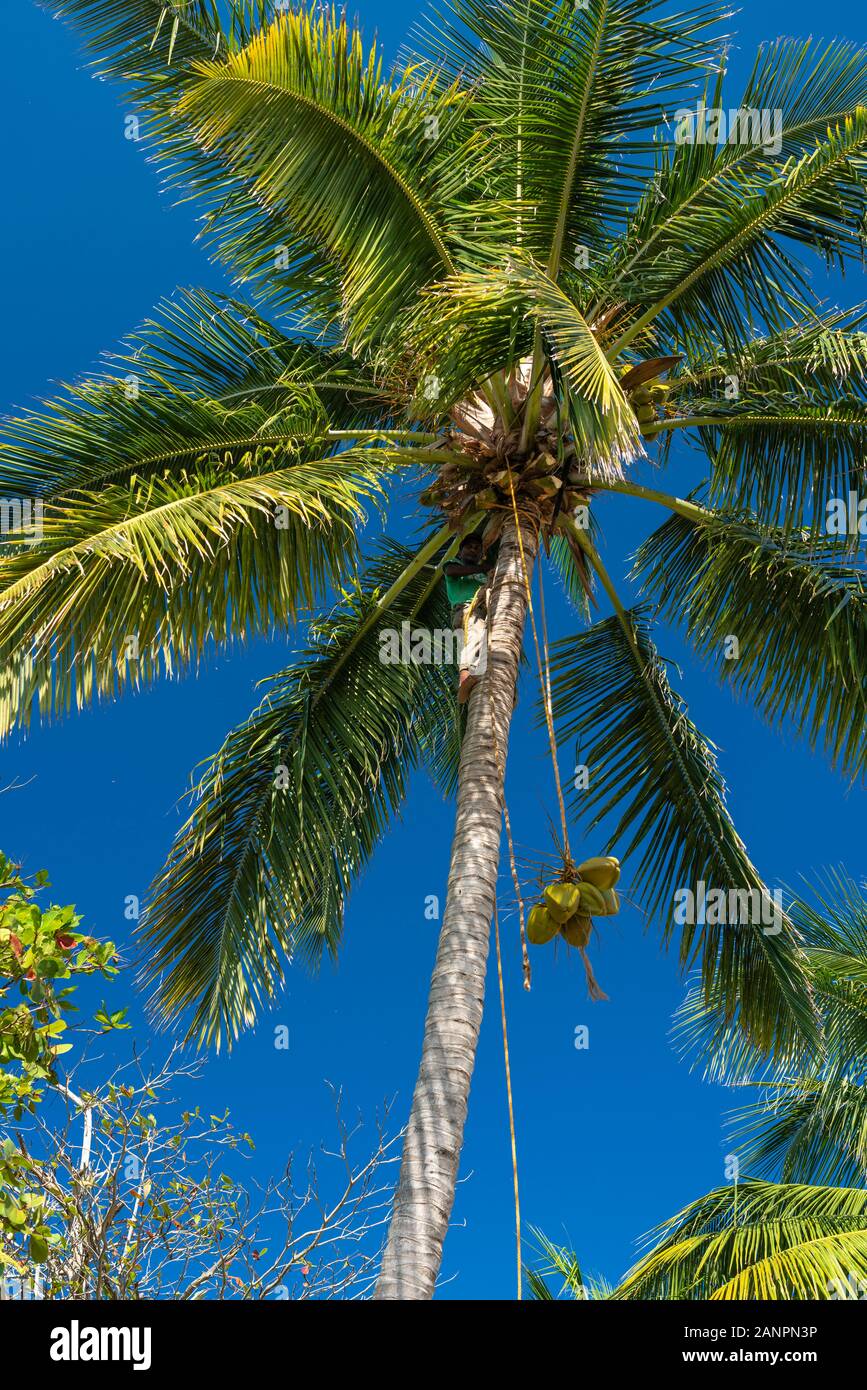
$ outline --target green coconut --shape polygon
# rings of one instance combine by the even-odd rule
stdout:
[[[612,856],[602,856],[588,859],[578,866],[578,873],[582,881],[588,881],[603,890],[613,888],[616,884],[620,876],[619,860]]]
[[[577,884],[559,882],[550,885],[544,889],[547,910],[557,924],[561,925],[574,915],[580,905],[580,892]]]
[[[559,930],[559,924],[552,918],[544,905],[538,904],[531,909],[527,921],[527,937],[532,945],[544,945],[548,943],[555,937]]]
[[[560,928],[561,934],[568,944],[577,948],[585,948],[589,941],[592,925],[591,917],[580,912]]]
[[[589,881],[579,883],[580,903],[581,912],[590,915],[606,915],[606,905],[602,891]]]

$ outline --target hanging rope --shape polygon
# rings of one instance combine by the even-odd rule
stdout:
[[[539,580],[540,617],[542,626],[542,643],[539,639],[526,563],[513,477],[510,470],[509,481],[512,506],[521,558],[527,603],[536,654],[538,674],[543,697],[554,778],[561,819],[564,856],[567,868],[572,864],[565,804],[559,771],[558,752],[554,727],[551,688],[549,648],[541,564],[538,566]],[[608,996],[604,993],[595,977],[585,947],[581,946],[580,950],[589,994],[592,1000],[607,1000]],[[523,918],[522,914],[522,942],[523,938]]]
[[[542,629],[542,650],[544,661],[544,673],[543,696],[545,705],[555,782],[564,833],[564,840],[567,857],[571,859],[568,841],[567,819],[562,787],[559,771],[559,757],[554,728],[550,665],[550,654],[548,638],[542,567],[538,565],[538,578],[540,609],[540,617]]]
[[[522,1302],[522,1276],[521,1225],[516,1136],[511,1078],[506,1009],[497,903],[495,897],[494,914],[496,952],[502,1026],[505,1074],[508,1108],[514,1192],[516,1244],[517,1274],[517,1300]]]
[[[553,718],[550,688],[547,641],[547,630],[545,634],[545,658],[543,662],[523,544],[522,533],[515,492],[513,475],[509,469],[509,485],[514,518],[521,559],[528,611],[530,619],[549,740],[554,778],[561,819],[564,857],[567,865],[571,865],[571,852],[569,844],[568,825],[558,763],[558,753]],[[541,569],[540,565],[540,594],[544,603],[541,587]]]
[[[526,936],[524,903],[521,891],[509,813],[505,795],[505,767],[501,756],[497,732],[496,715],[491,691],[486,680],[485,685],[488,691],[488,698],[491,721],[493,746],[497,765],[501,808],[506,829],[511,875],[519,912],[519,926],[522,954],[523,983],[526,991],[531,989],[531,968]]]

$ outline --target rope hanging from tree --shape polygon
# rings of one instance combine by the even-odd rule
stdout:
[[[508,1038],[506,1004],[502,966],[502,959],[498,918],[497,900],[495,895],[494,908],[494,919],[497,966],[501,1011],[505,1074],[510,1134],[514,1197],[517,1262],[517,1300],[522,1301],[522,1275],[521,1224],[517,1151]]]
[[[542,574],[539,566],[539,603],[542,632],[541,641],[536,619],[513,477],[509,471],[509,488],[527,606],[535,650],[537,671],[545,714],[554,781],[560,815],[562,868],[560,879],[544,888],[544,900],[532,909],[526,922],[509,815],[505,794],[505,769],[500,752],[492,693],[489,698],[493,740],[501,792],[501,801],[508,840],[511,872],[518,905],[525,988],[529,988],[531,972],[526,940],[541,946],[559,935],[579,950],[583,962],[589,995],[594,1001],[607,999],[594,974],[586,949],[593,926],[592,917],[613,915],[619,911],[619,899],[614,889],[620,873],[618,861],[610,856],[588,860],[577,866],[572,859],[565,803],[559,769],[558,750],[554,726],[549,647]]]

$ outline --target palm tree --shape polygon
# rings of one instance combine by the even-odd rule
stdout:
[[[755,1087],[759,1097],[732,1118],[740,1165],[754,1176],[715,1190],[691,1203],[650,1235],[652,1246],[615,1289],[583,1282],[577,1255],[537,1234],[543,1265],[527,1273],[536,1299],[603,1297],[618,1299],[862,1299],[867,1297],[867,1096],[864,1059],[867,1055],[867,891],[843,871],[832,871],[809,896],[799,895],[790,912],[805,949],[807,980],[821,1011],[822,1048],[799,1069],[784,1067],[768,1074],[763,1059],[707,1008],[700,989],[692,989],[681,1010],[680,1028],[691,1049],[708,1062],[708,1075],[731,1085]]]
[[[623,605],[593,543],[597,498],[615,492],[672,514],[638,557],[640,583],[774,723],[786,717],[852,776],[863,772],[865,609],[861,580],[846,544],[803,529],[809,500],[855,488],[864,475],[866,339],[859,316],[829,307],[811,290],[800,252],[841,264],[864,250],[867,54],[846,43],[777,42],[759,53],[740,105],[785,113],[777,153],[756,128],[729,145],[673,137],[666,113],[703,90],[707,106],[724,107],[724,42],[716,3],[670,16],[656,0],[461,0],[426,24],[392,73],[355,27],[332,12],[247,0],[50,0],[96,50],[100,72],[121,78],[167,181],[203,208],[205,239],[246,288],[246,300],[180,293],[93,377],[6,424],[0,490],[44,505],[40,535],[7,538],[0,561],[0,726],[7,733],[38,705],[40,719],[196,665],[216,642],[286,627],[317,608],[302,651],[205,769],[191,816],[156,884],[141,936],[155,1009],[202,1044],[228,1043],[277,991],[287,958],[337,951],[348,890],[381,839],[415,765],[426,764],[458,796],[449,888],[379,1297],[430,1298],[451,1210],[479,1027],[499,855],[505,762],[533,565],[551,558],[579,600],[598,581],[614,614],[557,646],[552,697],[564,730],[580,729],[592,780],[590,825],[616,805],[615,846],[634,861],[631,890],[671,938],[671,890],[698,880],[761,892],[762,882],[731,822],[711,746],[688,719],[652,640],[649,608]],[[700,923],[679,932],[681,963],[699,961],[706,998],[758,1048],[782,1057],[815,1033],[794,933]],[[439,576],[460,535],[479,527],[500,546],[490,586],[487,669],[456,732],[448,673],[433,665],[383,665],[378,638],[407,620],[427,630],[449,625]],[[359,527],[398,486],[424,484],[418,540],[360,556]],[[687,500],[636,481],[652,440],[663,464],[675,435],[687,434],[709,458]],[[741,660],[718,662],[723,634],[740,634]],[[574,872],[564,822],[563,873]]]
[[[812,1300],[862,1297],[867,1289],[867,1190],[862,1188],[753,1181],[738,1184],[736,1205],[732,1186],[719,1188],[693,1203],[657,1232],[658,1244],[644,1257],[612,1296],[617,1299],[762,1300]]]
[[[542,1262],[526,1272],[532,1297],[538,1301],[721,1300],[803,1300],[863,1298],[867,1287],[867,1190],[856,1188],[748,1180],[736,1186],[720,1187],[693,1202],[651,1234],[654,1246],[615,1289],[599,1281],[584,1282],[575,1253],[538,1236]]]

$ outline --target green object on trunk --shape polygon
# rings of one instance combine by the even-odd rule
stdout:
[[[477,591],[486,582],[487,576],[484,572],[456,577],[445,575],[446,591],[448,601],[451,607],[458,607],[472,600]]]

